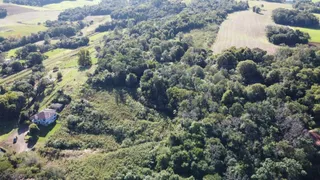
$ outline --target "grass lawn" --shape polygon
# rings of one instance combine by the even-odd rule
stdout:
[[[305,32],[309,33],[310,37],[311,37],[310,42],[313,42],[320,43],[320,29],[303,28],[298,27],[300,28],[295,28],[293,29],[297,29],[303,32]]]
[[[37,142],[40,143],[45,143],[47,139],[55,133],[55,132],[61,128],[61,123],[57,121],[56,124],[54,124],[50,126],[47,127],[43,126],[40,127],[40,134],[39,138]]]

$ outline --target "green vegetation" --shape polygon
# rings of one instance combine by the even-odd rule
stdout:
[[[35,32],[44,31],[48,28],[42,25],[16,25],[14,26],[5,26],[2,30],[1,28],[0,35],[2,37],[6,37],[4,38],[11,37],[19,37],[26,36],[30,35]]]
[[[297,26],[304,27],[312,27],[317,28],[319,25],[319,18],[317,18],[314,14],[304,11],[294,10],[290,10],[282,8],[279,8],[272,11],[272,17],[275,23],[283,25]]]
[[[0,179],[185,179],[312,179],[320,177],[319,166],[320,161],[317,131],[308,131],[319,126],[320,122],[319,88],[320,74],[320,52],[319,48],[300,45],[295,48],[283,48],[273,55],[268,54],[265,50],[257,48],[239,48],[231,47],[218,54],[213,54],[210,48],[220,25],[231,13],[244,10],[256,16],[261,16],[248,11],[248,2],[229,0],[222,1],[194,0],[187,5],[179,1],[163,0],[103,0],[100,4],[66,10],[59,15],[59,21],[46,21],[47,31],[16,39],[4,39],[0,44],[0,49],[12,50],[17,47],[14,57],[20,60],[1,64],[2,72],[9,77],[1,79],[0,94],[0,123],[25,124],[29,125],[29,133],[27,138],[30,148],[38,141],[33,151],[16,154],[9,152],[0,157]],[[47,107],[52,103],[60,103],[65,107],[59,114],[58,121],[45,127],[30,124],[28,117]],[[273,42],[279,39],[290,45],[306,38],[305,34],[292,30],[279,28],[274,30],[270,36]],[[83,29],[96,23],[81,21],[93,15],[111,15],[112,21],[95,24],[95,33],[83,36]]]
[[[318,29],[306,28],[296,27],[293,29],[296,29],[309,34],[310,35],[310,39],[309,41],[311,42],[320,43],[320,30]]]
[[[308,33],[304,33],[299,30],[294,30],[290,28],[286,27],[269,26],[268,25],[266,30],[267,32],[267,36],[270,42],[277,45],[282,44],[293,46],[297,44],[307,44],[310,38],[310,36]]]

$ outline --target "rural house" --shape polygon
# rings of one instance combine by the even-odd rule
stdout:
[[[57,118],[57,114],[55,110],[51,109],[46,109],[38,113],[31,117],[32,122],[38,124],[40,124],[46,126],[54,122]]]

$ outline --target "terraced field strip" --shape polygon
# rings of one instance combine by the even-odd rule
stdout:
[[[3,79],[0,79],[0,84],[7,84],[11,83],[16,80],[23,78],[31,74],[32,70],[30,69],[26,69],[22,71],[13,75],[7,77]],[[57,63],[58,61],[59,60],[64,58],[68,59],[66,58],[74,56],[78,53],[78,49],[74,50],[73,49],[70,53],[66,54],[59,55],[55,57],[51,58],[48,59],[43,61],[44,66],[47,67]]]
[[[43,65],[45,66],[47,71],[52,67],[52,68],[62,60],[69,60],[73,57],[77,55],[78,51],[82,48],[86,48],[90,49],[94,47],[98,42],[96,38],[94,41],[94,43],[90,43],[90,45],[86,47],[82,47],[77,49],[71,50],[65,50],[69,52],[60,52],[59,54],[49,58],[43,61]],[[2,79],[0,79],[0,84],[9,84],[16,80],[18,80],[27,76],[31,74],[32,70],[30,69],[27,69],[15,74]],[[100,34],[101,33],[93,33],[88,36],[90,39],[90,37],[94,37]]]

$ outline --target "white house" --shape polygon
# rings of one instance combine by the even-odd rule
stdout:
[[[57,118],[57,114],[55,110],[51,109],[46,109],[38,113],[31,117],[32,122],[36,124],[40,124],[46,126],[54,122]]]

